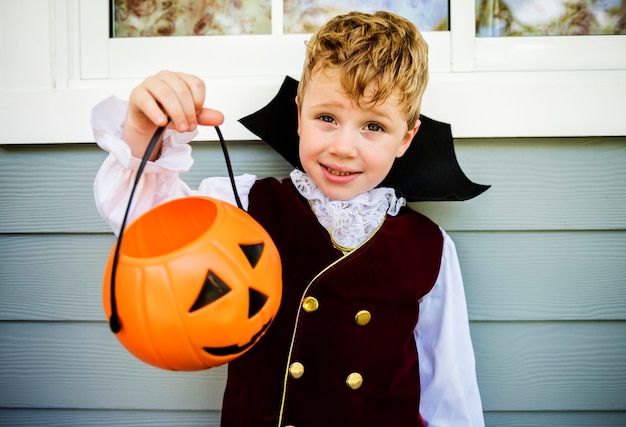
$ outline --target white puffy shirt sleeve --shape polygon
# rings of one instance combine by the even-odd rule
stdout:
[[[99,213],[115,233],[119,232],[141,159],[133,157],[129,147],[121,138],[123,122],[125,118],[128,106],[126,102],[114,97],[109,97],[93,108],[91,122],[95,139],[98,145],[109,154],[101,166],[94,181],[94,194],[96,207]],[[228,177],[213,177],[204,179],[197,190],[192,189],[180,179],[179,173],[189,170],[193,163],[189,142],[196,136],[197,132],[183,133],[167,130],[164,135],[160,156],[155,162],[147,162],[133,199],[129,219],[131,221],[150,209],[160,204],[173,199],[193,195],[205,195],[235,204],[235,199]],[[245,174],[235,178],[237,189],[245,210],[248,205],[248,194],[256,179],[255,175]]]
[[[481,400],[476,377],[474,353],[470,335],[467,307],[460,267],[454,243],[443,230],[444,244],[441,267],[438,278],[432,290],[419,303],[419,319],[415,334],[420,360],[419,366],[421,386],[420,413],[428,427],[483,427],[484,423]]]

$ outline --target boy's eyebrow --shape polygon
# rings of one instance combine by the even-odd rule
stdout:
[[[310,104],[310,108],[320,109],[321,108],[329,108],[333,107],[338,108],[345,108],[345,107],[342,102],[335,101],[331,101],[323,100],[321,101],[316,103],[312,103]]]
[[[380,104],[379,104],[368,107],[362,109],[368,112],[373,115],[377,116],[376,119],[379,120],[394,121],[393,117],[387,112],[387,108],[382,109]],[[309,108],[313,110],[323,110],[327,109],[336,108],[342,110],[346,109],[346,106],[342,103],[335,101],[322,101],[318,103],[309,105]]]

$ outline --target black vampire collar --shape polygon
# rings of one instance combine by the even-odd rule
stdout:
[[[473,198],[487,190],[491,186],[476,184],[469,180],[460,168],[455,154],[450,125],[420,115],[421,124],[409,148],[402,157],[396,159],[388,175],[379,186],[394,188],[398,196],[405,197],[409,202],[420,201],[461,201]],[[298,152],[299,137],[297,133],[298,120],[295,99],[299,81],[287,76],[276,96],[263,108],[239,120],[244,126],[284,157],[291,165],[303,171]]]

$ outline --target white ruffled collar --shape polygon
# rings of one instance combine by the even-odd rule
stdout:
[[[296,168],[290,175],[292,182],[301,195],[308,200],[319,222],[329,233],[336,246],[344,252],[348,252],[359,246],[379,229],[387,215],[395,216],[406,203],[404,198],[396,196],[395,191],[391,188],[379,187],[358,195],[348,200],[334,200],[326,197],[309,176]]]

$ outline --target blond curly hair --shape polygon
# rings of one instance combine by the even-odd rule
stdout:
[[[341,84],[348,95],[361,106],[363,103],[375,105],[385,102],[391,95],[397,94],[409,128],[412,128],[419,118],[422,99],[428,80],[428,45],[414,24],[402,17],[389,12],[380,11],[373,14],[353,12],[335,17],[317,31],[307,44],[306,55],[298,91],[298,100],[301,105],[308,84],[315,73],[331,67],[339,69]],[[372,83],[376,84],[373,96],[365,98],[365,89]]]

